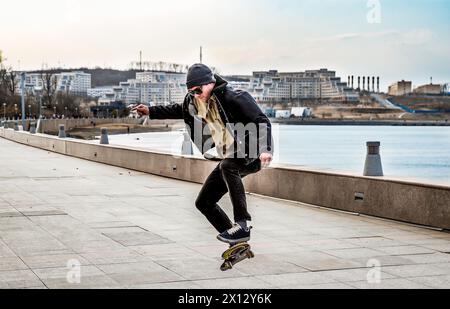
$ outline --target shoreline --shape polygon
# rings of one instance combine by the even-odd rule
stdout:
[[[398,120],[325,120],[307,119],[303,120],[299,119],[277,119],[271,118],[270,121],[275,124],[292,125],[309,125],[332,126],[342,125],[345,126],[450,126],[450,122],[446,121],[432,121]]]

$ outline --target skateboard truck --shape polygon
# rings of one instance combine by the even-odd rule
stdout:
[[[255,257],[254,253],[251,250],[251,248],[249,244],[244,242],[245,243],[240,243],[235,245],[231,247],[222,254],[222,258],[224,261],[220,268],[222,271],[226,271],[232,269],[234,265],[246,259],[250,259]]]

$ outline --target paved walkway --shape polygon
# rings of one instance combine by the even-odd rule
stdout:
[[[193,205],[200,185],[163,178],[56,154],[0,139],[0,288],[115,288],[119,287],[140,288],[411,288],[450,287],[450,234],[383,220],[341,213],[309,206],[249,195],[249,208],[254,218],[252,243],[257,258],[243,262],[229,272],[220,272],[220,255],[226,247],[215,239],[216,233]],[[70,270],[67,266],[69,260],[79,261],[81,271],[80,284],[77,283],[77,267]],[[229,213],[231,209],[228,199],[224,198],[222,204]],[[367,265],[381,266],[370,269]]]

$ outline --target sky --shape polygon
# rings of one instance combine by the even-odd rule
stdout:
[[[397,80],[405,79],[412,80],[414,85],[427,84],[432,76],[435,83],[450,82],[450,0],[225,0],[166,0],[162,1],[132,0],[122,1],[108,0],[16,0],[2,2],[0,9],[0,46],[8,65],[21,70],[41,69],[43,62],[49,67],[107,67],[127,69],[132,61],[137,61],[141,50],[145,61],[165,61],[189,65],[199,61],[199,47],[203,46],[203,62],[217,68],[221,74],[250,74],[257,70],[301,71],[310,69],[327,68],[334,70],[346,81],[348,75],[380,76],[383,88]]]

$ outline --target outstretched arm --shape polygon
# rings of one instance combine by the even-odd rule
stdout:
[[[149,108],[148,106],[141,104],[132,110],[135,111],[141,116],[149,116],[150,119],[183,119],[182,106],[179,104],[174,104],[167,106],[154,106]]]

